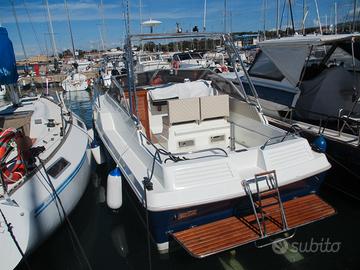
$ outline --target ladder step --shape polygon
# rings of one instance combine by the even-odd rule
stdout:
[[[279,201],[277,197],[270,197],[268,198],[259,200],[254,202],[257,207],[260,207],[260,201],[261,203],[261,207],[263,208],[275,205],[279,205]]]
[[[274,195],[277,195],[277,190],[276,188],[272,188],[264,191],[260,191],[259,193],[262,197]]]

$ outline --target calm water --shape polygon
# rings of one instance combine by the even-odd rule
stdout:
[[[288,252],[284,255],[276,255],[270,246],[262,249],[256,249],[252,243],[229,252],[225,252],[201,260],[192,258],[181,249],[175,251],[166,256],[160,256],[152,245],[152,269],[221,269],[225,270],[258,269],[268,268],[275,269],[360,269],[360,260],[358,243],[360,243],[360,235],[356,232],[360,225],[360,203],[341,194],[324,185],[321,194],[324,199],[335,207],[338,212],[336,216],[330,218],[299,229],[289,244],[297,242],[300,252]],[[93,168],[94,172],[86,192],[77,207],[69,217],[89,259],[92,269],[123,269],[149,269],[147,252],[146,231],[130,200],[125,195],[122,209],[117,213],[111,212],[107,207],[105,201],[105,185],[108,170],[114,165],[110,164],[104,166]],[[67,228],[63,225],[52,237],[32,254],[28,258],[31,269],[61,270],[88,269],[78,250],[73,247]],[[89,127],[91,127],[91,93],[87,92],[70,93],[66,97],[72,109],[84,119]],[[321,245],[324,251],[327,240],[332,243],[333,251],[340,249],[336,252],[319,252]],[[21,265],[16,269],[26,269],[25,265]],[[346,181],[340,176],[337,181]],[[312,242],[312,250],[307,251],[310,247]],[[330,171],[330,177],[335,174]]]

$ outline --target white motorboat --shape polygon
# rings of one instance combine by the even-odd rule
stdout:
[[[313,151],[307,140],[269,125],[258,104],[252,101],[231,82],[208,70],[161,70],[137,74],[136,82],[123,80],[113,84],[119,88],[112,88],[94,101],[94,124],[98,135],[112,158],[120,169],[125,180],[125,185],[142,213],[148,217],[148,228],[160,252],[168,252],[170,239],[174,239],[192,255],[200,258],[254,241],[266,239],[271,235],[284,232],[329,216],[335,213],[334,209],[315,195],[323,179],[323,173],[331,167],[324,154]],[[127,56],[129,63],[133,63],[131,51]],[[120,199],[111,205],[120,205]],[[109,179],[119,175],[116,171]],[[130,72],[128,78],[136,78]],[[278,213],[270,214],[270,208]],[[273,221],[267,220],[270,215]]]
[[[38,96],[33,98],[21,99],[22,106],[15,108],[11,105],[0,109],[1,127],[0,137],[2,151],[0,155],[2,164],[0,194],[0,208],[1,212],[0,221],[0,252],[1,268],[5,270],[14,268],[22,259],[21,252],[28,254],[49,237],[64,221],[64,215],[68,215],[74,208],[84,193],[90,176],[90,160],[91,156],[88,151],[88,137],[85,124],[74,114],[48,98]],[[12,229],[10,234],[9,225]],[[15,240],[19,246],[17,248]]]
[[[173,68],[188,69],[210,68],[215,68],[216,66],[213,60],[205,59],[200,53],[196,52],[184,52],[182,53],[176,53],[173,55],[172,64]]]
[[[82,91],[86,90],[89,86],[89,84],[86,76],[80,73],[78,73],[76,72],[66,77],[66,78],[62,83],[62,87],[64,91]]]
[[[159,53],[146,53],[142,52],[136,56],[136,68],[135,66],[136,72],[143,72],[160,69],[166,69],[170,68],[170,64],[168,61],[164,60],[161,54]]]

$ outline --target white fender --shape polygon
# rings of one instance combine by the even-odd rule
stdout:
[[[122,205],[122,175],[120,169],[117,167],[109,173],[107,180],[107,193],[106,200],[108,207],[114,210],[119,209]]]

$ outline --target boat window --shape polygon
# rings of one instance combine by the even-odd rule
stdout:
[[[190,54],[186,53],[182,54],[175,55],[180,59],[180,61],[188,60],[192,59],[191,58]]]
[[[198,53],[191,53],[191,58],[194,59],[202,59],[201,55]]]
[[[346,68],[344,69],[352,70],[353,66],[352,59],[352,55],[343,49],[339,47],[337,47],[329,59],[327,63],[328,68],[329,67],[340,66]],[[355,62],[355,66],[356,70],[359,70],[360,68],[360,61],[356,58],[354,58]]]
[[[254,63],[249,70],[249,74],[254,77],[264,78],[272,80],[281,81],[284,77],[284,76],[280,71],[274,64],[264,53],[260,52],[256,57]]]
[[[70,162],[65,159],[62,157],[61,157],[53,164],[50,167],[47,171],[47,172],[51,177],[56,178],[70,165]]]

